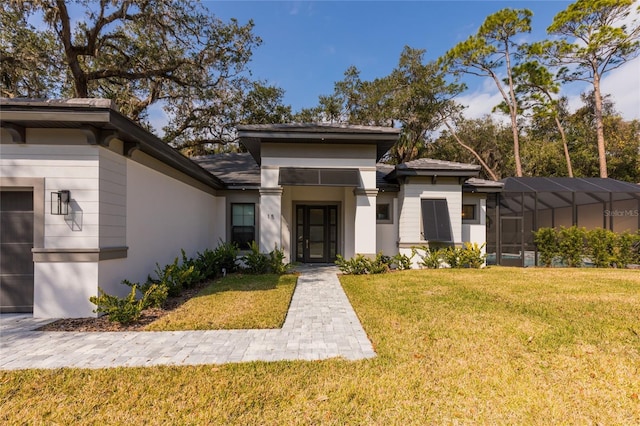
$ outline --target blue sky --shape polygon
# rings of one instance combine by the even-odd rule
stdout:
[[[254,33],[262,38],[263,44],[255,49],[250,68],[254,78],[264,80],[285,90],[285,103],[291,105],[294,111],[317,105],[318,95],[333,93],[334,82],[342,79],[344,71],[352,64],[361,70],[361,78],[367,80],[388,75],[395,66],[405,45],[426,50],[426,60],[435,60],[459,42],[474,34],[487,16],[505,7],[530,9],[533,13],[532,33],[523,37],[527,42],[546,38],[546,29],[556,14],[572,2],[552,0],[506,1],[468,0],[464,1],[205,1],[204,3],[215,15],[224,20],[235,18],[242,24],[253,18],[255,25]],[[640,62],[636,60],[606,82],[604,88],[613,94],[618,107],[626,118],[640,118]],[[469,88],[458,100],[468,106],[467,116],[478,116],[490,112],[492,107],[499,102],[497,90],[485,79],[470,77],[465,80]],[[574,84],[563,88],[575,108],[579,103],[579,93],[586,88],[582,85]]]

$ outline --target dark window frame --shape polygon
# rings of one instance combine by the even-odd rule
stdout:
[[[453,242],[453,234],[451,224],[451,220],[448,207],[447,199],[421,199],[422,237],[423,241],[444,242],[450,243]]]
[[[463,223],[468,223],[470,224],[479,223],[479,217],[478,215],[479,207],[477,203],[463,203],[462,208],[462,219]],[[469,208],[469,206],[472,210],[472,215],[469,217],[465,216],[465,208]]]
[[[378,223],[385,224],[389,224],[393,223],[393,212],[392,203],[388,202],[389,203],[377,203],[376,206],[376,222]],[[386,217],[380,218],[378,208],[381,206],[386,206],[387,210],[386,213]]]
[[[231,203],[231,227],[230,242],[236,243],[241,250],[248,250],[251,242],[256,240],[256,203]],[[251,225],[242,224],[238,225],[234,224],[234,207],[238,206],[251,206],[253,210],[253,224]]]

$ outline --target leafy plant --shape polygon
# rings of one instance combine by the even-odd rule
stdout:
[[[285,254],[283,249],[275,246],[273,251],[269,252],[269,268],[272,273],[280,275],[284,274],[288,272],[291,266],[290,264],[285,262]]]
[[[110,321],[117,322],[124,324],[128,324],[138,320],[144,308],[145,300],[145,296],[139,300],[136,299],[137,285],[133,284],[130,293],[126,296],[122,298],[105,293],[102,288],[98,287],[98,296],[93,296],[88,299],[98,307],[93,312],[100,313],[105,313],[108,317]]]
[[[246,266],[245,267],[246,271],[253,274],[264,274],[268,272],[270,267],[270,259],[268,255],[264,254],[259,251],[259,246],[254,240],[249,244],[250,251],[242,258]]]
[[[480,268],[485,264],[486,254],[482,254],[482,250],[485,246],[485,244],[480,245],[476,243],[465,242],[463,247],[460,249],[458,249],[459,253],[460,267],[476,268]]]
[[[611,231],[601,228],[597,228],[586,232],[587,252],[591,259],[595,267],[610,267],[615,258],[614,248],[616,241],[616,235]]]
[[[356,256],[352,258],[347,260],[342,256],[338,254],[335,262],[343,274],[347,274],[358,275],[367,274],[369,270],[369,264],[370,262],[368,258],[361,254],[357,254]]]
[[[559,254],[558,239],[557,231],[553,228],[541,228],[534,232],[534,240],[539,254],[540,260],[546,267],[550,267],[552,264],[555,257]]]
[[[454,247],[446,247],[448,248],[441,249],[441,253],[443,261],[448,264],[450,268],[462,268],[462,260],[461,251]]]
[[[411,261],[413,257],[413,253],[411,257],[401,253],[397,253],[396,255],[391,258],[391,262],[392,268],[394,265],[396,270],[406,270],[411,269],[412,263]]]
[[[568,228],[562,227],[559,232],[559,242],[558,240],[559,255],[563,262],[570,267],[580,267],[583,263],[583,257],[585,250],[585,228],[580,228],[576,226],[573,226]]]
[[[154,307],[158,308],[162,306],[168,297],[168,289],[166,285],[156,283],[147,281],[145,284],[141,285],[138,283],[133,283],[127,280],[121,282],[131,288],[135,288],[142,293],[143,309]]]
[[[640,262],[640,233],[635,235],[625,231],[624,233],[617,235],[614,250],[614,261],[618,267],[624,268],[631,264]]]
[[[412,256],[417,254],[421,259],[419,262],[420,265],[430,269],[437,269],[442,266],[443,258],[443,249],[432,249],[427,246],[420,246],[422,247],[412,248]]]

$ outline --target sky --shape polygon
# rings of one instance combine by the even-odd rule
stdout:
[[[242,25],[252,19],[255,25],[254,32],[264,42],[255,49],[249,66],[253,77],[285,90],[284,103],[292,106],[293,112],[318,105],[318,96],[333,93],[334,83],[343,79],[344,71],[353,64],[361,71],[361,79],[368,80],[388,75],[396,65],[405,45],[426,50],[425,61],[435,60],[457,44],[474,34],[487,16],[505,7],[530,9],[533,13],[531,34],[523,35],[520,41],[531,42],[547,38],[546,30],[555,15],[569,5],[571,1],[533,0],[492,1],[486,0],[444,1],[226,1],[209,0],[202,3],[224,22],[235,17]],[[625,119],[640,119],[640,57],[608,75],[603,80],[603,92],[611,94],[617,109]],[[464,80],[469,89],[457,98],[459,102],[467,106],[465,116],[474,119],[490,112],[500,101],[498,91],[489,79],[469,76]],[[562,94],[567,95],[573,108],[580,106],[579,94],[589,88],[583,84],[573,83],[563,87]]]

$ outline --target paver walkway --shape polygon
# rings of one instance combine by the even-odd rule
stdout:
[[[375,357],[375,353],[337,278],[335,266],[303,267],[282,329],[262,330],[219,330],[163,332],[47,332],[33,331],[38,327],[51,321],[34,319],[30,315],[0,314],[0,369],[53,368],[67,367],[100,368],[125,366],[220,364],[232,362],[290,360],[314,360],[341,357],[351,360]]]

